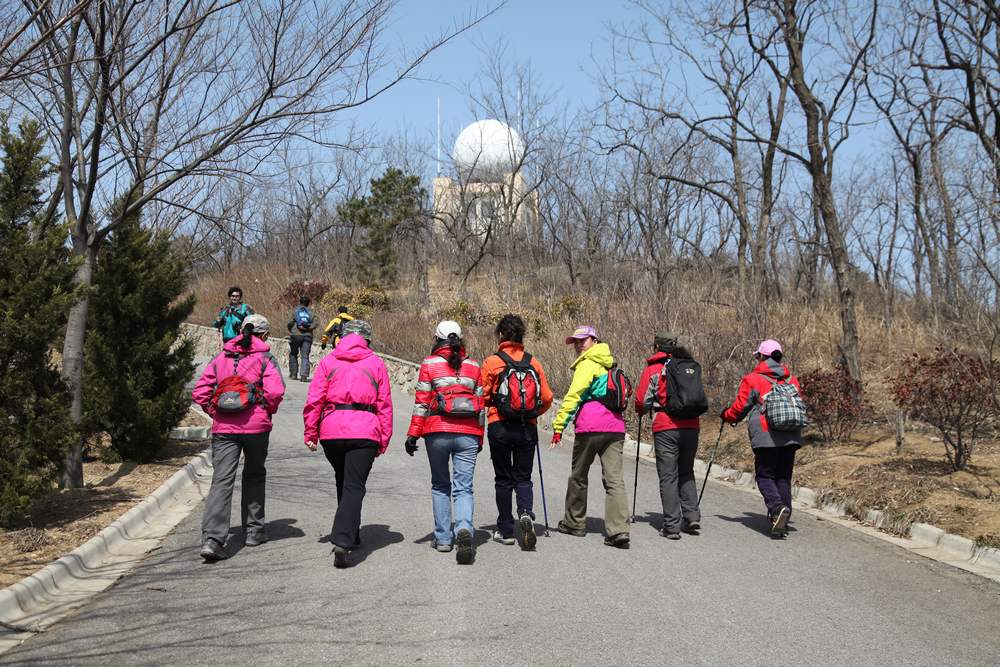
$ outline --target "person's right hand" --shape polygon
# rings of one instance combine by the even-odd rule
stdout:
[[[404,446],[407,453],[412,457],[418,449],[417,440],[419,439],[415,436],[409,436],[406,440]]]
[[[551,441],[550,445],[550,449],[553,449],[561,445],[561,432],[554,432]]]
[[[305,446],[312,451],[316,451],[318,447],[317,443],[316,441],[308,440],[310,441],[305,441]]]

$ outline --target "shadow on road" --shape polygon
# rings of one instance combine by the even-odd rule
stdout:
[[[743,516],[735,517],[727,516],[716,514],[715,517],[724,521],[741,524],[760,534],[770,538],[770,525],[766,515],[759,513],[745,512]],[[788,532],[797,532],[790,522],[787,526]]]
[[[496,528],[495,524],[488,526],[482,526],[474,531],[473,541],[474,547],[479,548],[491,540],[492,531]],[[434,536],[433,532],[431,532],[413,541],[414,544],[429,544],[433,542]]]
[[[405,541],[403,534],[390,530],[388,525],[382,524],[363,525],[360,529],[360,546],[351,550],[351,567],[355,566],[361,563],[372,553],[378,550]],[[331,536],[327,534],[318,539],[317,543],[331,544]]]

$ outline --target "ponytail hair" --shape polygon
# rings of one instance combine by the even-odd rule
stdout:
[[[241,349],[245,351],[250,351],[252,344],[252,340],[254,332],[254,326],[252,323],[244,324],[243,330],[243,335],[238,344]]]
[[[779,350],[776,350],[769,355],[769,358],[779,363],[783,360],[783,352]]]
[[[452,369],[459,372],[461,369],[463,360],[461,356],[461,352],[464,345],[463,340],[457,335],[451,332],[446,341],[450,348],[451,354],[448,362]]]

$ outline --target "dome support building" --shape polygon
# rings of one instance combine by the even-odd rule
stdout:
[[[459,231],[478,236],[501,233],[528,234],[535,230],[538,217],[538,196],[534,187],[527,186],[524,171],[525,146],[517,132],[502,122],[492,119],[475,122],[463,129],[457,138],[451,155],[456,177],[438,176],[433,183],[435,215],[440,231],[454,232]]]

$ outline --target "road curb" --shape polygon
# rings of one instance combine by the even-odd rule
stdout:
[[[820,508],[817,501],[822,496],[808,487],[794,486],[793,496],[796,505],[804,509],[845,520],[842,525],[859,530],[937,561],[946,563],[1000,583],[1000,549],[977,546],[974,541],[925,523],[915,523],[910,526],[908,535],[902,538],[880,530],[887,524],[887,516],[883,511],[874,509],[865,510],[863,522],[847,513],[847,503],[826,503]],[[726,483],[748,491],[755,490],[756,484],[753,474],[713,464],[709,477],[718,482]],[[655,464],[652,453],[652,447],[643,443],[639,448],[641,461],[646,464]],[[703,478],[707,470],[707,462],[697,458],[694,465],[696,477]],[[625,453],[630,457],[635,458],[635,441],[626,435]],[[864,530],[866,524],[877,530]]]
[[[73,584],[100,572],[103,562],[128,542],[139,537],[143,526],[154,516],[168,506],[174,496],[196,482],[199,476],[211,468],[211,453],[207,449],[193,458],[151,494],[85,543],[70,553],[49,564],[39,571],[0,591],[0,623],[12,628],[37,631],[30,619]]]

